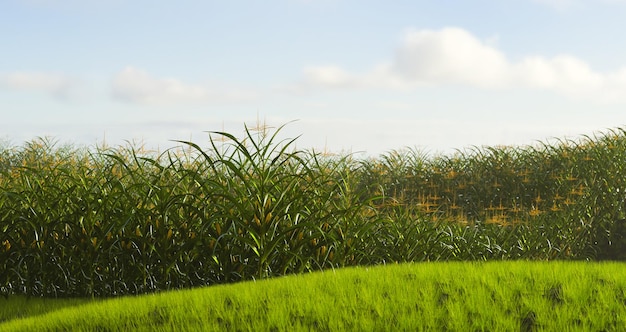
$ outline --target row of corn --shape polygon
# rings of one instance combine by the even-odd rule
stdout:
[[[84,149],[57,145],[41,138],[18,147],[4,146],[0,151],[0,293],[45,296],[114,296],[238,281],[345,266],[428,260],[547,259],[621,258],[622,232],[618,222],[625,217],[626,133],[619,128],[604,135],[521,148],[501,147],[473,149],[447,156],[430,156],[414,150],[394,151],[375,159],[357,160],[350,156],[331,156],[293,149],[294,140],[278,140],[279,131],[256,133],[246,128],[243,140],[228,133],[215,133],[220,139],[210,139],[206,148],[191,142],[180,142],[186,149],[170,150],[162,153],[144,152],[131,147]]]

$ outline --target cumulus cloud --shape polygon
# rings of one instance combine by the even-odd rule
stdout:
[[[573,95],[582,94],[591,94],[599,92],[605,88],[610,88],[608,76],[595,72],[583,61],[572,56],[566,55],[562,55],[547,59],[536,56],[524,58],[521,62],[512,65],[509,69],[514,75],[515,83],[522,86],[558,91],[562,93]]]
[[[75,84],[74,80],[65,75],[56,73],[36,72],[15,72],[0,76],[0,84],[6,88],[13,90],[34,91],[46,93],[57,99],[67,99]]]
[[[456,84],[488,89],[525,88],[547,90],[578,98],[587,98],[605,102],[626,101],[626,67],[607,73],[594,71],[585,61],[570,55],[560,55],[552,57],[546,57],[534,55],[524,57],[517,61],[511,61],[504,52],[496,48],[491,42],[482,40],[465,30],[453,27],[439,30],[411,30],[406,33],[402,42],[388,62],[379,64],[364,74],[352,74],[337,66],[308,67],[304,72],[304,77],[296,86],[301,90],[316,88],[375,88],[406,89],[418,86]]]
[[[462,83],[480,86],[498,86],[506,79],[506,69],[508,65],[506,58],[501,52],[487,45],[463,29],[455,28],[447,28],[439,31],[429,30],[417,30],[408,32],[405,36],[403,44],[396,52],[391,68],[394,74],[403,77],[407,80],[430,83]]]
[[[240,100],[250,99],[254,97],[254,93],[234,89],[230,90],[217,89],[204,85],[187,84],[177,79],[171,78],[155,78],[145,71],[129,66],[117,74],[114,78],[112,84],[112,96],[116,99],[127,102],[145,104],[167,104],[185,102],[198,102],[217,101]]]

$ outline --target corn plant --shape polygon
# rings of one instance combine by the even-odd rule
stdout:
[[[18,294],[49,296],[114,296],[262,278],[346,266],[418,261],[517,259],[625,259],[626,219],[626,133],[622,128],[578,140],[563,140],[524,147],[474,147],[448,155],[431,156],[418,150],[396,150],[376,158],[357,160],[351,156],[333,156],[293,148],[296,139],[280,140],[278,133],[246,129],[242,140],[226,132],[212,132],[207,147],[188,141],[178,141],[182,146],[158,154],[131,146],[90,150],[58,145],[49,139],[37,139],[18,147],[0,147],[0,292],[5,295]]]

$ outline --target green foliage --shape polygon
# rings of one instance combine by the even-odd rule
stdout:
[[[496,147],[476,148],[449,155],[429,156],[415,150],[393,151],[376,159],[364,161],[363,174],[359,185],[372,195],[383,197],[375,201],[377,209],[381,211],[401,211],[411,219],[435,221],[453,229],[445,233],[465,234],[456,243],[476,243],[472,238],[489,240],[489,253],[481,256],[475,248],[466,252],[462,259],[477,257],[495,258],[489,254],[494,250],[503,258],[624,259],[626,227],[623,222],[626,212],[626,134],[623,129],[617,129],[599,136],[527,147]]]
[[[293,141],[276,142],[276,135],[255,134],[246,128],[246,136],[242,141],[227,133],[215,133],[231,140],[221,145],[212,138],[210,150],[205,151],[193,142],[181,142],[191,147],[185,155],[167,151],[154,157],[139,154],[136,149],[105,149],[90,153],[67,149],[55,149],[46,141],[35,141],[2,163],[5,170],[0,179],[0,214],[3,229],[0,252],[0,289],[2,293],[53,296],[105,296],[142,293],[165,289],[188,287],[274,276],[355,264],[355,249],[343,245],[354,235],[356,226],[369,223],[375,216],[366,217],[361,212],[368,207],[350,187],[348,159],[322,160],[318,154],[289,150]]]
[[[246,129],[243,140],[224,132],[213,132],[207,149],[193,142],[180,141],[181,147],[156,154],[131,147],[99,148],[94,151],[57,145],[49,140],[39,138],[20,147],[3,146],[0,155],[0,293],[39,296],[117,296],[255,279],[348,266],[420,261],[518,259],[624,259],[626,230],[626,131],[620,128],[599,136],[520,148],[504,147],[473,148],[450,155],[429,156],[417,150],[392,151],[375,159],[356,160],[351,156],[331,156],[294,149],[294,140],[278,140],[279,129],[272,134]]]

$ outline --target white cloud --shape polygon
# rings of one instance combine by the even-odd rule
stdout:
[[[299,82],[278,87],[279,91],[298,94],[305,93],[313,90],[330,88],[335,89],[357,88],[359,84],[362,85],[362,83],[359,79],[342,68],[335,65],[320,65],[318,66],[308,66],[302,69],[302,78]]]
[[[446,28],[438,31],[430,30],[421,30],[411,31],[406,34],[403,45],[396,52],[392,67],[394,74],[404,77],[410,81],[433,83],[462,83],[480,86],[492,86],[501,84],[505,79],[507,63],[505,56],[495,48],[488,46],[465,30],[457,28]]]
[[[352,85],[353,80],[350,74],[341,68],[337,66],[320,66],[318,67],[308,67],[304,69],[305,81],[313,85],[322,85],[340,87],[346,87]]]
[[[208,91],[203,87],[184,84],[178,80],[174,79],[157,79],[152,77],[147,73],[133,67],[127,67],[116,75],[113,81],[113,96],[118,99],[131,102],[144,103],[161,103],[170,101],[189,100],[201,100],[208,97]]]
[[[16,72],[0,76],[0,84],[9,89],[15,90],[34,91],[43,92],[49,94],[55,98],[60,99],[67,99],[69,96],[72,89],[76,84],[74,80],[65,75],[56,73],[34,72]]]
[[[427,85],[438,85],[457,84],[487,89],[524,88],[538,89],[552,91],[574,98],[584,98],[604,102],[626,102],[626,67],[607,73],[594,71],[586,62],[571,55],[560,55],[549,58],[535,55],[527,56],[516,62],[509,60],[503,51],[496,48],[493,41],[483,41],[465,30],[458,28],[446,28],[439,30],[412,30],[407,32],[401,45],[397,48],[391,61],[377,65],[366,74],[352,74],[337,66],[308,67],[305,71],[304,79],[295,86],[304,91],[315,88],[377,88],[404,89]]]
[[[128,102],[134,103],[158,105],[186,102],[200,102],[217,101],[244,100],[254,98],[255,94],[250,92],[233,89],[228,90],[213,88],[209,86],[188,84],[173,78],[155,78],[146,72],[142,70],[129,66],[115,76],[112,83],[112,96],[116,99]]]
[[[536,56],[524,58],[520,63],[512,65],[510,70],[513,71],[519,85],[535,88],[554,90],[570,95],[594,93],[598,92],[605,87],[607,78],[601,74],[595,72],[583,61],[572,56],[565,55],[561,55],[548,59]]]

